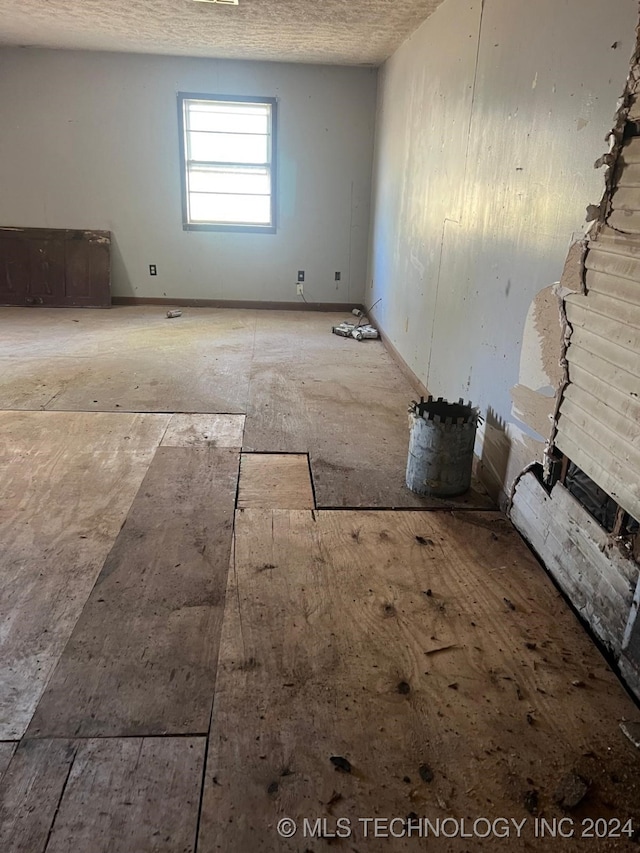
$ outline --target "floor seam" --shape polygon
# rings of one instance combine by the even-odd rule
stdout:
[[[59,799],[55,809],[49,829],[46,841],[42,852],[45,853],[49,845],[62,802],[64,797],[77,754],[77,746],[76,746],[65,780],[63,784]]]

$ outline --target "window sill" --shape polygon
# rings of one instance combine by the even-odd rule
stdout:
[[[249,233],[253,233],[276,234],[276,225],[263,226],[255,225],[229,224],[203,223],[183,223],[183,231],[214,231],[218,232]]]

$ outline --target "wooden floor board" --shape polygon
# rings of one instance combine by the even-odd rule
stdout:
[[[126,520],[36,711],[28,733],[33,737],[115,736],[204,733],[208,728],[212,700],[231,541],[239,452],[232,449],[159,448]]]
[[[307,454],[267,454],[243,453],[241,459],[237,504],[239,508],[254,508],[309,509],[315,506]]]
[[[22,742],[0,787],[0,849],[5,853],[46,853],[96,853],[189,853],[194,850],[200,796],[205,738],[84,739],[29,740]]]
[[[76,744],[65,740],[47,741],[22,741],[0,783],[0,849],[5,853],[44,853],[50,830],[72,766],[76,751]]]
[[[23,735],[46,683],[72,631],[143,478],[168,422],[168,415],[136,415],[109,413],[0,412],[0,474],[3,486],[0,501],[0,570],[2,577],[0,613],[0,739],[18,738]]]
[[[134,738],[84,741],[80,744],[49,842],[45,853],[69,853],[73,851],[89,851],[97,853],[190,853],[194,850],[201,788],[205,738]]]
[[[234,569],[229,576],[198,853],[326,849],[326,841],[297,835],[292,841],[279,838],[275,824],[284,816],[301,820],[371,817],[511,817],[529,820],[527,832],[501,849],[526,850],[535,845],[531,804],[537,798],[541,815],[562,818],[553,794],[567,773],[576,772],[592,783],[583,814],[640,818],[640,759],[617,727],[622,716],[640,717],[610,670],[513,528],[498,513],[289,512],[246,509],[237,513]],[[496,838],[435,842],[433,850],[494,850]],[[389,838],[365,839],[357,832],[350,842],[354,850],[388,851]],[[415,838],[394,840],[392,850],[416,849]],[[330,757],[347,758],[352,772],[338,772]],[[592,840],[588,849],[609,850],[608,842]],[[583,849],[572,841],[563,850]]]

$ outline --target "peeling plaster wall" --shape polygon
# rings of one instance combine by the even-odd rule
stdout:
[[[306,270],[305,295],[308,301],[361,303],[365,284],[376,89],[376,69],[312,66],[123,54],[0,48],[0,225],[112,230],[113,292],[117,296],[294,301],[297,269]],[[279,100],[279,176],[278,231],[275,235],[182,231],[182,218],[176,92],[276,96]],[[149,277],[148,264],[157,264],[158,277]],[[342,272],[341,282],[333,281],[336,269]]]
[[[604,138],[612,124],[617,100],[623,91],[634,46],[638,10],[636,0],[541,0],[535,3],[513,0],[446,0],[382,68],[379,84],[367,304],[381,300],[374,313],[389,341],[431,393],[452,398],[468,397],[484,411],[485,423],[477,444],[481,477],[504,497],[517,474],[528,464],[541,458],[562,377],[560,366],[562,331],[559,303],[553,285],[563,276],[562,288],[579,289],[579,252],[574,248],[565,267],[568,249],[583,234],[586,205],[601,198],[604,178],[592,165],[606,149]]]

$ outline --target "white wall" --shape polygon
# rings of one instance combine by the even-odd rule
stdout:
[[[470,398],[488,419],[478,446],[486,475],[505,490],[519,469],[542,453],[557,380],[560,331],[558,305],[548,288],[560,278],[569,244],[583,232],[585,205],[601,200],[604,176],[592,164],[607,148],[604,137],[611,127],[618,97],[622,94],[635,41],[637,0],[481,0],[446,0],[381,69],[379,84],[367,304],[382,299],[375,312],[380,324],[416,376],[437,396]]]
[[[312,66],[99,53],[0,48],[0,225],[112,230],[114,236],[113,293],[120,296],[295,301],[296,270],[306,270],[305,295],[308,301],[361,302],[365,283],[376,80],[374,69]],[[277,96],[279,123],[279,170],[278,229],[277,235],[187,232],[182,230],[176,92]],[[158,277],[150,277],[147,265],[157,263]],[[333,280],[337,269],[343,274],[339,284]]]

